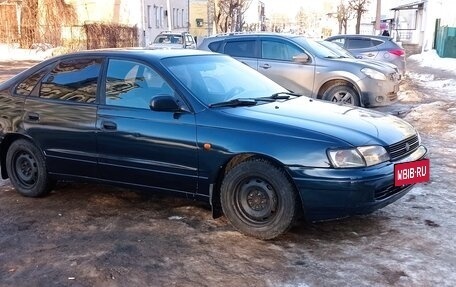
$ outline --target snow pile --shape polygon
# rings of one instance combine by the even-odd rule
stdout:
[[[25,49],[19,48],[13,45],[8,45],[0,44],[0,61],[20,61],[24,60],[39,61],[52,57],[56,48],[51,48],[40,45],[37,45],[35,49]]]
[[[431,51],[424,52],[420,54],[412,55],[408,59],[418,62],[421,67],[426,67],[437,69],[448,72],[453,75],[456,75],[456,58],[441,58],[436,52],[436,50],[429,50]]]

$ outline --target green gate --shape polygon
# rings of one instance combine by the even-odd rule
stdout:
[[[436,41],[435,46],[437,52],[440,57],[456,58],[456,27],[441,26],[436,29]]]

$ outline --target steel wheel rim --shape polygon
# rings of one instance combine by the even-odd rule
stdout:
[[[25,152],[21,152],[16,155],[14,162],[14,170],[17,178],[19,182],[23,185],[27,187],[31,187],[36,183],[38,176],[38,171],[37,162],[35,158],[29,153]]]
[[[278,206],[278,202],[275,190],[270,183],[261,178],[253,177],[252,178],[248,178],[239,183],[236,189],[235,196],[235,205],[236,211],[240,216],[243,221],[254,225],[261,226],[265,225],[273,219],[276,213]]]

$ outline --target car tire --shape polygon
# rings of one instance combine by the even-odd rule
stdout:
[[[328,88],[323,92],[322,99],[328,101],[335,103],[340,103],[347,104],[355,106],[360,106],[360,98],[358,93],[352,87],[345,83],[338,83],[333,85]]]
[[[272,239],[287,231],[292,225],[298,215],[297,194],[293,185],[288,178],[283,170],[265,160],[259,159],[253,159],[241,163],[229,170],[224,179],[221,186],[221,203],[223,212],[232,225],[243,234],[255,237],[263,240]]]
[[[28,197],[40,197],[49,193],[53,185],[53,181],[49,180],[45,163],[44,157],[39,149],[34,144],[27,140],[19,139],[12,143],[8,150],[6,158],[6,169],[11,182],[19,194]]]

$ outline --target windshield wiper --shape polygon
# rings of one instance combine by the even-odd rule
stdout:
[[[292,92],[278,92],[273,94],[269,97],[266,98],[277,99],[288,99],[292,96],[299,97],[303,95],[301,94],[300,94]]]
[[[257,104],[257,101],[253,99],[249,98],[238,98],[240,99],[235,99],[227,101],[211,104],[210,103],[209,107],[227,107],[232,106],[230,107],[245,106],[252,106]]]

